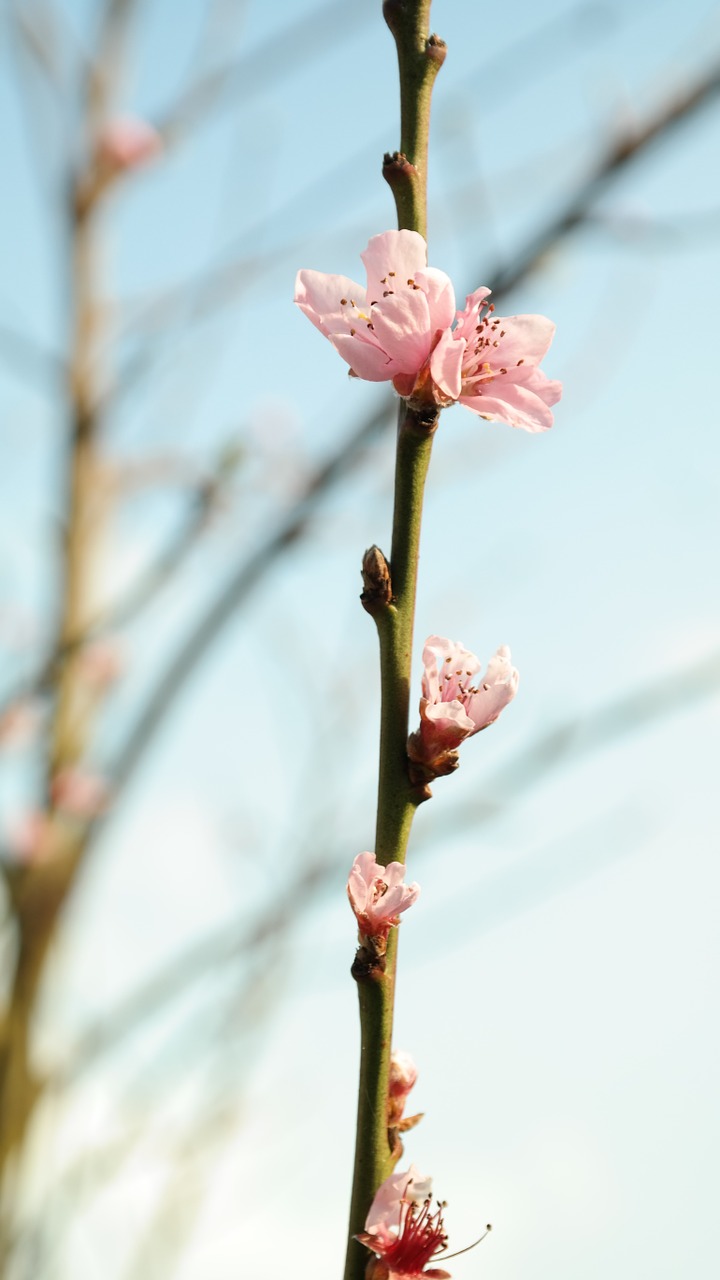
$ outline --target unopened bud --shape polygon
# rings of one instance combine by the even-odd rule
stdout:
[[[392,599],[392,585],[389,565],[383,553],[377,546],[373,545],[364,554],[362,564],[363,591],[360,598],[364,608],[372,613],[376,606],[389,604]]]

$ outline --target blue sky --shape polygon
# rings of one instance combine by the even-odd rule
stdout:
[[[485,659],[505,641],[522,675],[518,699],[493,729],[465,746],[461,768],[419,813],[410,864],[423,896],[403,925],[396,1041],[420,1063],[417,1106],[427,1117],[407,1139],[407,1156],[434,1177],[457,1249],[494,1222],[493,1237],[453,1266],[457,1278],[668,1280],[717,1270],[714,1198],[720,1118],[717,1103],[717,691],[585,753],[579,749],[489,817],[467,818],[502,796],[520,754],[559,723],[583,718],[717,650],[718,420],[714,383],[719,255],[716,102],[646,153],[604,196],[595,219],[566,238],[499,309],[549,314],[559,328],[545,368],[566,385],[552,433],[534,438],[454,409],[444,414],[434,449],[424,524],[416,650],[432,631],[460,639]],[[41,1029],[41,1050],[53,1062],[74,1034],[204,932],[273,900],[301,858],[326,850],[338,867],[330,890],[301,916],[267,997],[273,1011],[247,1046],[232,1019],[232,975],[203,982],[179,1015],[103,1064],[71,1096],[33,1190],[35,1197],[83,1146],[107,1141],[129,1117],[146,1135],[109,1192],[82,1207],[58,1251],[57,1276],[120,1278],[173,1161],[183,1121],[211,1090],[238,1098],[219,1155],[188,1170],[189,1238],[170,1274],[182,1280],[339,1274],[351,1162],[357,1039],[355,1000],[347,974],[354,937],[343,886],[352,857],[372,844],[378,697],[374,629],[356,603],[363,548],[389,542],[392,454],[383,436],[214,645],[176,705],[104,839],[68,917]],[[342,37],[276,69],[116,198],[105,214],[104,267],[109,294],[133,300],[192,277],[208,263],[268,259],[271,267],[200,327],[186,326],[187,297],[174,308],[161,374],[127,395],[105,426],[107,457],[117,463],[177,454],[201,467],[230,436],[246,448],[231,506],[147,618],[127,629],[131,667],[102,724],[97,763],[112,749],[188,622],[291,499],[295,482],[381,401],[379,388],[358,382],[289,301],[299,266],[357,276],[366,239],[394,222],[379,160],[398,140],[394,47],[375,4]],[[458,294],[487,282],[590,171],[611,142],[719,58],[720,20],[710,3],[569,4],[497,6],[435,0],[432,25],[450,47],[435,93],[430,170],[429,261],[453,276]],[[10,354],[0,365],[2,592],[6,614],[42,635],[51,611],[62,409],[52,387],[29,381]],[[63,240],[51,181],[61,153],[57,112],[41,118],[42,185],[13,77],[1,76],[10,198],[0,204],[0,322],[63,350]],[[140,6],[116,106],[160,119],[193,66],[202,4]],[[143,489],[121,503],[107,538],[102,589],[112,593],[145,563],[182,510],[177,494]],[[258,59],[263,44],[317,4],[218,5],[230,24],[221,48]],[[217,1013],[225,1067],[192,1069],[165,1096],[144,1079],[165,1034],[191,1062],[209,1033],[207,1009]],[[32,760],[9,762],[0,789],[5,822],[32,796]],[[98,5],[61,6],[83,41]],[[121,380],[125,347],[108,345],[104,367]],[[161,1257],[143,1261],[144,1280],[162,1272]],[[6,644],[8,673],[28,660]]]

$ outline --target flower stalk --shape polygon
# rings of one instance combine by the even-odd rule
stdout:
[[[378,631],[381,671],[381,730],[375,854],[379,863],[404,862],[414,811],[427,793],[410,782],[407,753],[412,647],[423,496],[438,416],[437,406],[415,408],[401,400],[398,423],[392,541],[389,571],[393,591],[389,600],[378,599],[371,609]],[[389,1126],[389,1092],[398,931],[391,929],[383,962],[361,973],[355,965],[361,1028],[361,1055],[355,1156],[345,1280],[364,1280],[368,1252],[355,1237],[362,1232],[374,1194],[391,1173],[398,1154]],[[400,229],[427,235],[427,159],[432,85],[445,53],[443,43],[434,41],[432,57],[429,52],[429,0],[385,0],[383,12],[397,44],[401,95],[401,151],[392,185]]]

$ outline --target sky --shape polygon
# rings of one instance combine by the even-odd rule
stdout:
[[[717,1028],[718,916],[717,679],[685,704],[673,694],[684,668],[717,653],[718,419],[714,393],[720,193],[716,173],[718,106],[714,100],[640,158],[498,309],[549,314],[558,330],[544,367],[566,387],[551,433],[534,436],[448,409],[437,432],[425,506],[414,667],[419,692],[421,640],[436,631],[464,642],[484,660],[506,642],[521,673],[520,694],[495,727],[466,745],[458,775],[440,780],[417,818],[408,862],[423,894],[402,925],[396,1040],[420,1065],[415,1108],[426,1113],[405,1148],[447,1202],[451,1247],[460,1249],[493,1222],[492,1237],[452,1264],[458,1280],[674,1279],[718,1270],[714,1191],[718,1178]],[[66,920],[37,1041],[45,1061],[63,1063],[68,1043],[190,944],[279,898],[301,861],[327,852],[338,871],[297,922],[266,983],[255,975],[258,1008],[240,1004],[242,965],[203,975],[165,1016],[99,1065],[43,1119],[29,1210],[84,1147],[109,1143],[128,1122],[143,1133],[107,1191],[91,1196],[103,1164],[90,1164],[65,1231],[60,1209],[49,1215],[57,1280],[132,1280],[339,1275],[350,1181],[359,1031],[349,967],[354,938],[343,886],[353,856],[373,844],[378,692],[374,629],[356,602],[364,547],[389,544],[393,446],[385,432],[214,643],[176,703],[104,835]],[[99,730],[97,766],[110,756],[190,621],[290,504],[305,474],[382,402],[382,389],[356,381],[290,301],[298,267],[360,276],[359,252],[395,219],[379,161],[399,144],[394,49],[377,4],[348,8],[332,40],[311,25],[318,3],[218,4],[221,57],[243,58],[243,89],[112,201],[102,228],[107,297],[134,306],[189,280],[157,345],[164,359],[153,379],[130,386],[125,363],[156,331],[109,344],[101,359],[117,395],[103,430],[109,466],[172,458],[197,475],[229,439],[244,450],[232,497],[179,577],[123,636],[130,663]],[[434,96],[429,183],[429,262],[451,274],[458,294],[490,283],[621,135],[718,62],[720,22],[712,4],[517,4],[511,9],[435,0],[432,26],[449,44]],[[21,365],[6,328],[63,352],[67,301],[65,234],[58,203],[62,155],[81,144],[75,115],[17,87],[32,72],[17,41],[6,41],[0,78],[9,198],[0,202],[1,576],[6,687],[25,669],[54,614],[63,409],[56,382]],[[159,122],[197,64],[202,3],[139,5],[115,107]],[[99,593],[119,593],[179,524],[185,494],[144,484],[124,494],[107,537]],[[581,725],[651,684],[659,689],[654,717],[592,743]],[[0,777],[1,831],[31,802],[38,763],[29,755],[7,761]],[[193,283],[210,263],[237,282],[231,302],[192,325]],[[185,1119],[215,1097],[230,1100],[208,1152],[181,1138]],[[176,1162],[186,1179],[163,1233],[167,1256],[142,1233]],[[522,755],[561,725],[581,726],[557,762],[534,778]],[[68,48],[92,46],[97,2],[58,4]],[[306,32],[265,59],[265,45],[306,17]]]

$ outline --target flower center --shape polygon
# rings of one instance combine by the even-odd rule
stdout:
[[[391,1272],[413,1276],[421,1272],[434,1255],[445,1248],[447,1241],[442,1214],[444,1206],[441,1202],[433,1213],[431,1201],[428,1197],[421,1206],[406,1202],[401,1210],[402,1218],[400,1232],[392,1244],[383,1251],[383,1259]]]

